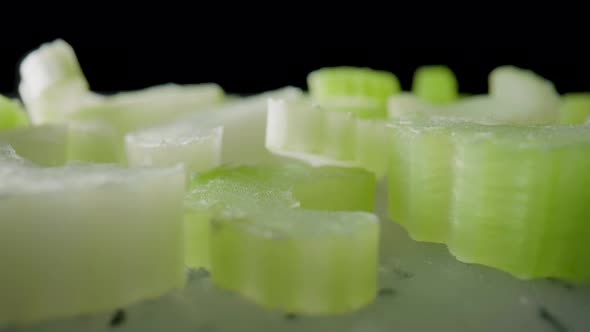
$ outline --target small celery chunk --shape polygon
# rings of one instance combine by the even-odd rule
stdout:
[[[358,119],[356,124],[355,149],[355,159],[359,166],[375,173],[378,178],[382,178],[386,175],[389,163],[389,156],[392,151],[392,147],[388,131],[386,127],[387,121],[384,119]]]
[[[45,44],[28,55],[20,65],[21,81],[19,87],[19,92],[34,124],[57,123],[75,123],[70,138],[74,146],[70,151],[70,160],[104,162],[118,162],[126,165],[124,137],[128,132],[154,126],[173,119],[177,116],[221,104],[224,100],[225,93],[219,85],[210,83],[181,85],[169,83],[134,91],[119,92],[113,95],[99,94],[90,91],[88,83],[83,73],[73,48],[62,39]]]
[[[459,98],[459,89],[457,80],[452,70],[446,66],[436,65],[431,65],[429,66],[421,66],[415,71],[412,84],[412,93],[421,99],[436,104],[446,104],[454,102]]]
[[[0,95],[0,131],[4,129],[17,127],[28,126],[29,122],[28,117],[19,101],[11,99],[7,97]]]
[[[20,77],[19,88],[19,94],[29,112],[33,124],[38,124],[62,122],[67,119],[68,114],[76,110],[79,106],[93,103],[98,101],[101,97],[90,92],[88,82],[81,68],[74,50],[68,43],[60,39],[42,44],[39,48],[29,53],[22,61],[19,68]]]
[[[127,135],[126,140],[127,161],[129,166],[134,167],[170,167],[179,164],[183,164],[188,175],[193,173],[211,169],[221,164],[221,155],[223,127],[218,127],[211,129],[203,129],[184,123],[183,123],[144,130],[132,135]]]
[[[401,87],[398,79],[393,73],[369,68],[342,66],[340,67],[328,67],[319,69],[309,73],[307,79],[309,91],[312,99],[320,105],[336,111],[349,112],[364,118],[386,118],[386,104],[387,98],[401,91]]]
[[[274,162],[273,157],[264,147],[264,138],[266,127],[267,99],[272,98],[284,98],[288,100],[296,100],[302,96],[301,90],[293,87],[286,87],[248,97],[237,97],[219,106],[182,116],[158,126],[129,133],[126,138],[127,157],[131,166],[167,165],[180,162],[184,163],[189,173],[206,170],[224,164],[246,164]]]
[[[577,126],[491,127],[484,129],[455,131],[456,148],[453,205],[451,216],[451,230],[447,244],[451,252],[461,261],[483,264],[503,270],[522,278],[554,277],[576,281],[590,281],[590,273],[588,240],[590,236],[590,210],[587,205],[590,200],[590,176],[588,172],[590,165],[590,128],[586,125]]]
[[[559,113],[560,117],[560,124],[581,124],[585,122],[590,119],[590,93],[586,92],[580,93],[569,93],[562,95]]]
[[[212,277],[215,284],[220,287],[237,291],[245,297],[266,308],[282,310],[288,312],[312,314],[334,314],[352,311],[372,302],[376,291],[375,285],[377,266],[378,219],[374,215],[364,212],[313,211],[301,209],[260,211],[250,214],[222,214],[214,218],[211,231]]]
[[[10,129],[0,130],[0,142],[11,146],[20,155],[26,159],[43,166],[56,166],[65,164],[67,160],[68,142],[68,128],[64,125],[49,125],[19,127]]]
[[[162,295],[185,285],[185,272],[182,230],[182,202],[185,186],[183,168],[131,170],[109,165],[75,164],[56,168],[16,165],[10,150],[0,148],[0,261],[3,265],[0,282],[0,323],[21,324],[108,311]]]
[[[500,66],[492,71],[489,76],[489,95],[495,98],[502,100],[510,105],[510,113],[507,113],[506,123],[543,125],[550,124],[557,124],[559,121],[559,107],[560,97],[553,83],[532,71],[512,66]]]
[[[387,127],[390,137],[388,184],[389,216],[403,226],[414,240],[443,243],[448,237],[450,206],[453,187],[453,174],[452,170],[454,153],[451,137],[452,132],[458,125],[450,123],[389,123]]]
[[[268,108],[265,147],[274,154],[303,161],[314,166],[331,165],[352,167],[356,166],[355,155],[355,144],[357,118],[349,114],[328,110],[313,104],[307,99],[302,99],[291,101],[280,99],[270,99],[268,103]]]
[[[376,216],[368,212],[374,209],[375,178],[371,173],[360,169],[332,167],[311,167],[301,164],[223,167],[195,176],[185,199],[187,241],[192,252],[187,252],[187,262],[194,267],[205,266],[211,270],[213,282],[219,287],[236,291],[264,307],[311,314],[325,314],[347,312],[358,308],[372,301],[376,292],[379,223]]]

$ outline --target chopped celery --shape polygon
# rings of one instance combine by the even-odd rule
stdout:
[[[24,111],[22,106],[18,100],[13,100],[7,97],[0,95],[0,130],[17,127],[28,126],[29,122],[27,114]]]
[[[533,109],[527,106],[517,105],[503,99],[494,96],[486,95],[477,95],[465,97],[453,103],[442,105],[437,105],[424,101],[409,93],[403,93],[398,95],[391,97],[388,103],[388,108],[389,118],[401,121],[465,121],[491,125],[502,124],[514,124],[518,125],[537,124],[551,124],[554,122],[541,120],[531,117],[523,116],[522,113],[546,112],[537,108]]]
[[[585,92],[583,93],[569,93],[562,95],[559,113],[560,117],[560,124],[581,124],[587,121],[590,117],[590,93]]]
[[[364,212],[315,211],[300,209],[267,210],[247,214],[221,214],[212,221],[211,242],[212,276],[215,284],[220,287],[237,291],[245,297],[266,308],[282,310],[288,312],[314,314],[332,314],[353,311],[371,302],[376,294],[378,225],[377,216]]]
[[[435,65],[425,66],[420,67],[415,71],[412,84],[412,92],[418,97],[426,101],[436,104],[447,104],[455,101],[459,98],[458,93],[459,88],[457,80],[451,69],[445,66]]]
[[[126,135],[126,148],[128,165],[132,167],[168,167],[183,164],[188,175],[213,168],[221,164],[221,159],[223,127],[218,127],[210,129],[201,129],[186,122],[144,130],[136,133]]]
[[[185,182],[182,168],[139,170],[131,170],[109,165],[76,164],[57,168],[49,168],[22,166],[14,167],[8,172],[0,172],[0,261],[3,265],[0,282],[0,322],[16,324],[103,312],[160,296],[167,292],[184,286],[185,278],[182,230],[182,198],[184,194]]]
[[[187,264],[193,267],[205,266],[210,269],[212,263],[207,255],[208,251],[210,221],[220,214],[244,213],[249,218],[258,219],[253,214],[277,209],[288,214],[291,208],[296,208],[335,211],[374,211],[375,178],[371,173],[360,169],[331,167],[312,167],[302,164],[288,164],[279,165],[222,167],[196,175],[190,186],[189,193],[185,199],[185,229],[189,230],[187,240]],[[228,278],[212,266],[213,278]],[[287,222],[277,218],[276,223]],[[214,248],[217,243],[211,243],[209,247]]]
[[[411,237],[416,240],[441,243],[447,240],[449,220],[449,212],[453,187],[452,181],[453,177],[452,168],[454,154],[451,139],[451,134],[455,125],[448,123],[388,123],[387,128],[391,138],[388,183],[389,215],[391,219],[397,221],[407,229]]]
[[[387,121],[383,119],[359,119],[356,124],[355,155],[355,159],[359,166],[374,172],[378,178],[383,178],[386,174],[389,161],[388,155],[392,152],[392,147],[389,138],[389,133],[386,128]]]
[[[489,76],[489,95],[511,105],[508,123],[527,124],[536,124],[540,125],[549,124],[557,124],[559,121],[559,107],[560,97],[553,83],[545,79],[532,71],[512,66],[500,66],[492,71]]]
[[[36,126],[19,127],[0,131],[0,143],[8,144],[14,148],[19,155],[37,164],[44,166],[56,166],[65,164],[67,159],[68,139],[68,128],[64,125],[42,125]]]
[[[43,44],[37,49],[28,54],[21,63],[19,70],[20,75],[19,94],[29,112],[33,124],[53,123],[65,121],[69,113],[74,112],[79,106],[93,103],[98,101],[101,97],[89,91],[89,85],[83,73],[73,48],[65,41],[59,39]]]
[[[333,110],[353,113],[360,117],[367,118],[380,118],[386,116],[386,102],[388,97],[399,92],[401,88],[399,81],[393,73],[367,68],[341,66],[343,67],[326,67],[312,72],[308,75],[307,80],[310,93],[313,100],[323,106]]]
[[[264,307],[277,308],[288,311],[321,314],[343,312],[356,309],[372,300],[375,295],[379,227],[377,217],[365,211],[373,211],[374,203],[375,177],[370,173],[359,169],[331,167],[316,168],[299,164],[223,167],[195,176],[185,201],[188,229],[211,233],[194,233],[195,238],[187,239],[190,250],[199,250],[205,246],[189,242],[203,241],[210,244],[203,252],[187,252],[187,262],[191,264],[203,259],[197,266],[209,263],[214,283],[220,287],[236,291]],[[206,258],[207,249],[212,250]]]
[[[297,100],[304,95],[300,89],[292,87],[284,87],[279,89],[247,97],[236,98],[216,107],[182,116],[166,124],[169,128],[189,126],[195,129],[195,139],[199,136],[201,131],[221,127],[223,132],[221,145],[215,149],[221,149],[221,164],[251,164],[273,162],[277,162],[276,158],[265,149],[264,144],[267,120],[267,100],[274,98],[279,98],[287,100]],[[165,130],[158,135],[166,135]],[[178,160],[187,157],[178,156]],[[156,128],[154,133],[160,131]],[[175,149],[174,144],[170,148]]]
[[[478,263],[504,270],[522,278],[554,277],[579,281],[590,281],[590,267],[587,262],[590,252],[587,242],[590,237],[590,210],[586,207],[590,197],[590,179],[587,170],[590,166],[590,127],[586,126],[539,126],[535,127],[490,127],[485,129],[456,131],[455,136],[457,153],[455,162],[454,199],[451,217],[451,230],[447,244],[454,255],[462,261]]]
[[[268,103],[268,108],[265,147],[274,154],[303,161],[314,166],[320,166],[327,165],[352,167],[356,166],[355,155],[355,136],[357,119],[349,114],[333,114],[339,112],[333,112],[312,104],[309,100],[305,99],[290,101],[279,99],[270,99]]]

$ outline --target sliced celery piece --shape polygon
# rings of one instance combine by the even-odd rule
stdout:
[[[210,129],[202,129],[188,123],[179,123],[145,130],[126,135],[126,148],[128,165],[132,167],[168,167],[183,164],[188,175],[193,173],[211,169],[221,164],[223,126]]]
[[[346,113],[341,114],[323,109],[307,99],[302,99],[291,101],[277,98],[268,100],[268,108],[265,147],[274,154],[302,161],[314,166],[322,166],[329,165],[347,167],[353,167],[357,165],[354,154],[355,154],[356,118]]]
[[[300,209],[267,210],[248,214],[222,214],[214,218],[211,232],[212,274],[213,282],[219,287],[236,291],[262,307],[296,313],[317,314],[335,314],[353,311],[371,302],[376,294],[377,250],[379,224],[376,216],[365,212],[350,212],[316,211]]]
[[[510,121],[505,123],[528,124],[534,124],[538,125],[551,124],[557,124],[559,121],[559,107],[560,97],[553,83],[532,71],[512,66],[500,66],[492,71],[489,76],[489,95],[511,105],[511,112],[507,115]]]
[[[454,151],[451,136],[453,129],[458,125],[450,123],[421,123],[388,123],[387,129],[391,138],[390,151],[390,160],[388,176],[388,211],[390,218],[404,226],[412,238],[419,241],[437,242],[442,243],[446,241],[448,237],[450,205],[453,192],[453,175],[452,168],[454,159]]]
[[[532,109],[528,106],[518,105],[497,97],[488,95],[476,95],[463,98],[454,103],[442,105],[436,105],[420,99],[414,95],[409,93],[402,93],[395,96],[391,97],[388,103],[388,112],[390,118],[400,121],[465,121],[491,125],[510,124],[517,124],[521,125],[532,124],[542,124],[543,121],[532,116],[529,119],[521,114],[525,113],[535,113],[537,109]],[[553,124],[552,120],[547,122]],[[538,112],[544,112],[543,109]]]
[[[459,89],[457,80],[452,70],[446,66],[436,65],[431,65],[429,66],[421,66],[415,71],[412,84],[412,93],[424,100],[436,104],[447,104],[456,101],[459,97]]]
[[[288,100],[297,100],[303,97],[302,91],[294,87],[285,87],[248,97],[239,97],[213,108],[178,117],[170,125],[182,125],[189,124],[195,128],[208,129],[223,127],[221,159],[222,164],[251,164],[280,162],[276,157],[267,151],[264,144],[267,124],[267,101],[272,98],[278,98]]]
[[[279,165],[238,166],[234,167],[224,166],[196,175],[192,181],[185,201],[186,211],[208,211],[214,209],[239,206],[237,207],[246,208],[263,204],[272,207],[280,206],[285,207],[300,207],[308,209],[331,210],[374,211],[374,202],[375,178],[373,174],[365,170],[354,168],[343,168],[330,166],[318,167],[311,167],[304,164],[290,163]]]
[[[4,143],[10,145],[18,154],[34,163],[44,166],[56,166],[65,164],[67,160],[68,138],[68,128],[64,125],[41,125],[39,126],[32,126],[12,128],[13,129],[0,130],[0,143]]]
[[[165,84],[151,87],[136,91],[122,92],[106,97],[101,103],[79,108],[72,118],[76,120],[100,120],[108,123],[123,134],[132,131],[160,124],[165,121],[173,119],[181,114],[196,111],[205,107],[210,107],[223,102],[224,91],[219,85],[210,83],[185,85]]]
[[[580,124],[586,122],[590,117],[590,93],[586,92],[580,93],[569,93],[562,95],[561,100],[559,113],[560,117],[560,124]]]
[[[375,295],[379,225],[377,217],[365,211],[374,211],[375,178],[371,173],[360,169],[329,167],[314,168],[303,164],[284,164],[280,165],[223,167],[195,176],[185,199],[185,207],[188,212],[186,222],[194,237],[188,240],[190,250],[203,250],[204,245],[193,242],[202,241],[210,245],[201,252],[187,252],[187,263],[197,267],[208,263],[214,283],[220,287],[233,290],[263,306],[294,312],[322,314],[343,312],[356,309],[372,300]],[[321,250],[312,257],[308,255],[317,250]],[[211,250],[209,263],[206,255]]]
[[[21,104],[18,100],[14,100],[4,96],[0,95],[0,130],[10,128],[26,126],[30,123],[27,115],[24,110]]]
[[[184,172],[181,167],[170,169],[131,170],[108,165],[76,164],[58,168],[18,167],[7,173],[0,172],[0,261],[4,265],[0,279],[0,323],[19,324],[109,311],[162,295],[167,292],[184,286],[185,280],[182,228],[182,201],[185,185]]]
[[[590,166],[590,126],[579,126],[519,127],[490,127],[485,130],[457,131],[455,135],[457,152],[455,164],[454,201],[451,216],[451,230],[448,245],[452,253],[461,261],[479,263],[500,269],[522,278],[552,277],[582,281],[590,281],[589,248],[587,244],[590,234],[590,211],[587,206],[590,196],[590,177],[587,171]]]
[[[58,39],[43,44],[37,49],[29,53],[22,61],[19,68],[20,77],[19,88],[19,94],[30,115],[32,123],[37,124],[62,122],[67,119],[68,115],[82,105],[91,104],[100,100],[100,96],[90,92],[88,83],[81,68],[73,48],[65,40]]]
[[[386,117],[386,102],[388,97],[401,91],[401,87],[398,79],[393,73],[369,68],[343,66],[339,67],[327,67],[316,70],[308,74],[307,81],[310,94],[313,100],[325,107],[337,111],[351,112],[362,118],[381,118]]]
[[[358,119],[356,124],[355,159],[359,166],[374,172],[378,178],[382,178],[386,175],[389,163],[389,156],[392,151],[392,145],[389,136],[389,132],[386,128],[387,121],[383,119]]]
[[[112,163],[117,160],[121,160],[119,146],[119,135],[113,127],[102,121],[68,121],[68,144],[67,161],[76,161],[100,163]]]
[[[43,98],[45,94],[59,89],[62,85],[71,84],[78,86],[84,90],[88,90],[89,86],[87,81],[83,73],[74,50],[68,43],[61,39],[58,39],[51,42],[45,43],[38,48],[27,55],[20,64],[20,78],[19,91],[25,103],[31,101]]]

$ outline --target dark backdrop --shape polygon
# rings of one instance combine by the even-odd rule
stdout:
[[[500,40],[486,39],[476,44],[467,37],[454,42],[443,40],[398,39],[376,40],[352,35],[338,40],[306,39],[305,35],[292,34],[284,38],[279,31],[268,31],[262,33],[243,35],[237,29],[233,34],[199,35],[184,35],[180,37],[169,31],[160,34],[140,33],[130,29],[128,34],[95,34],[70,29],[59,32],[39,30],[35,35],[21,36],[4,42],[0,55],[0,93],[15,92],[18,62],[25,54],[42,43],[60,37],[74,46],[83,69],[93,89],[99,91],[130,90],[167,82],[186,83],[213,82],[221,84],[227,91],[239,93],[253,93],[289,85],[304,87],[307,73],[323,66],[347,65],[364,66],[393,71],[400,79],[405,90],[410,87],[412,74],[416,67],[423,64],[447,64],[455,71],[459,79],[461,90],[474,93],[485,92],[488,72],[498,65],[511,64],[530,69],[552,80],[560,92],[590,91],[590,54],[583,43],[572,44],[542,40],[538,42],[515,38],[509,43]]]

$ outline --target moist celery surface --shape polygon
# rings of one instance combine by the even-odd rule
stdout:
[[[187,211],[185,223],[187,229],[205,231],[210,229],[209,235],[194,231],[195,238],[190,238],[187,248],[196,252],[187,252],[187,262],[203,264],[210,269],[213,281],[219,287],[234,290],[264,307],[302,313],[323,314],[347,312],[358,308],[372,301],[376,293],[376,278],[379,225],[377,217],[367,211],[374,211],[375,177],[364,170],[329,167],[314,168],[296,163],[279,166],[257,166],[223,167],[195,177],[185,203]],[[208,247],[197,243],[201,241],[209,242]]]
[[[0,160],[0,209],[2,216],[0,227],[0,260],[4,267],[0,276],[0,322],[20,324],[101,312],[160,296],[170,291],[184,286],[185,276],[183,256],[181,200],[184,192],[184,174],[182,169],[127,170],[108,165],[79,164],[53,168],[43,168],[24,162],[8,150]]]

